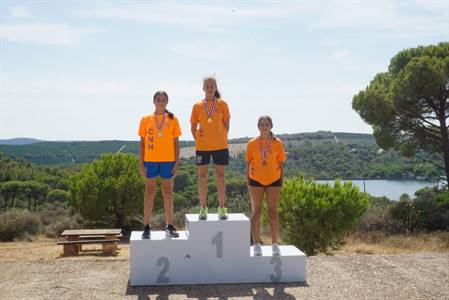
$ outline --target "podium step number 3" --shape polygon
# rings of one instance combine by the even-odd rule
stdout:
[[[179,231],[179,238],[167,238],[164,231],[152,231],[150,239],[141,239],[142,231],[133,231],[130,240],[130,282],[131,286],[148,285],[187,284],[247,283],[268,282],[304,282],[306,278],[306,255],[295,247],[290,245],[280,246],[281,256],[272,256],[271,246],[262,246],[262,256],[254,256],[253,249],[250,245],[250,220],[243,214],[228,214],[228,220],[219,220],[218,214],[209,214],[207,220],[198,220],[198,214],[186,214],[186,231]]]

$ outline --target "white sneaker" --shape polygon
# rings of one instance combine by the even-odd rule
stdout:
[[[254,255],[257,256],[261,256],[262,254],[262,250],[261,245],[260,243],[256,243],[255,245],[254,243],[253,249]]]
[[[273,256],[279,256],[281,254],[279,245],[277,243],[273,243],[272,246],[272,252]]]

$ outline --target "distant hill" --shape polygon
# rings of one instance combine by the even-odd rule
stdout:
[[[32,144],[42,142],[44,141],[32,138],[13,138],[11,139],[0,139],[0,145],[25,145]]]
[[[108,141],[44,141],[34,140],[37,142],[25,144],[0,144],[0,151],[13,158],[22,157],[28,161],[42,165],[67,165],[77,163],[89,163],[100,157],[102,153],[114,153],[118,151],[135,154],[138,154],[139,141],[133,141],[116,140]],[[372,134],[348,133],[335,133],[328,131],[319,131],[313,132],[289,134],[278,134],[277,136],[284,140],[287,147],[300,147],[304,145],[322,143],[334,143],[341,142],[345,144],[375,144]],[[250,137],[243,137],[229,140],[230,145],[231,155],[235,156],[244,151],[246,143]],[[181,141],[181,157],[188,157],[195,154],[194,141]]]

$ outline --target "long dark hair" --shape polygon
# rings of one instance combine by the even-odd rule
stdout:
[[[265,120],[269,122],[272,129],[273,127],[273,122],[270,116],[266,115],[264,115],[259,117],[257,125],[258,127],[259,128],[261,121]],[[273,138],[274,136],[274,135],[272,131],[270,129],[270,134]]]
[[[153,103],[155,103],[156,98],[160,95],[164,96],[166,99],[168,104],[168,94],[164,91],[160,90],[162,91],[156,91],[156,92],[153,97]],[[174,118],[174,114],[166,109],[165,108],[165,113],[167,113],[170,119],[172,119]]]
[[[214,96],[217,98],[221,98],[221,95],[219,91],[218,90],[217,82],[215,78],[211,76],[208,76],[203,79],[203,88],[205,84],[205,83],[210,80],[214,82],[216,88]]]

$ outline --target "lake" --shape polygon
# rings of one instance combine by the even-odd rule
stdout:
[[[415,192],[420,189],[426,187],[432,187],[438,184],[435,182],[412,180],[365,180],[365,191],[370,194],[371,195],[380,197],[385,196],[393,200],[398,200],[401,195],[405,193],[412,197],[413,197]],[[359,187],[362,192],[364,189],[363,180],[341,180],[344,181],[352,181],[353,184]],[[335,181],[329,180],[316,180],[317,183],[332,183]]]

